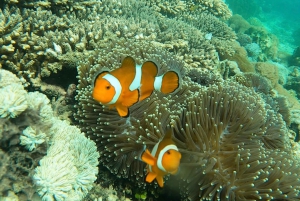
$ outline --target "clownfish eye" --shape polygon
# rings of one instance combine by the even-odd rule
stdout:
[[[166,153],[170,155],[171,154],[169,150],[166,152]]]
[[[109,85],[105,87],[108,91],[110,88],[110,86]]]

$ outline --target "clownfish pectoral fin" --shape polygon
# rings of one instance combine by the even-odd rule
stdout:
[[[155,157],[151,155],[150,151],[149,151],[147,148],[143,154],[142,153],[141,159],[142,161],[151,166],[154,166],[156,163],[156,159]]]
[[[151,183],[157,176],[157,174],[153,172],[149,172],[146,177],[146,182]]]
[[[121,117],[128,117],[129,115],[129,111],[128,107],[124,106],[120,104],[116,106],[116,108],[118,112]]]
[[[141,85],[140,89],[141,89],[140,101],[141,101],[149,97],[152,93],[154,89],[153,84],[156,76],[158,72],[158,68],[155,63],[151,61],[146,61],[142,66],[142,74]]]
[[[179,168],[174,171],[170,172],[170,174],[175,175],[179,172]]]
[[[122,105],[128,107],[129,107],[138,102],[139,100],[139,95],[140,97],[139,90],[137,89],[133,91],[129,91],[129,90],[126,92],[124,92],[124,95],[122,99]]]
[[[124,67],[128,68],[126,67],[132,67],[134,69],[136,65],[135,61],[132,57],[128,56],[124,58],[122,62],[121,68],[126,68]]]
[[[171,93],[175,91],[178,87],[179,89],[179,75],[174,71],[169,71],[164,74],[162,79],[160,91],[165,94]]]
[[[163,187],[164,184],[163,177],[159,175],[157,175],[156,178],[156,180],[159,186],[162,187]]]

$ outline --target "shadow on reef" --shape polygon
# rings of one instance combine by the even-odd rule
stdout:
[[[42,79],[45,83],[53,85],[57,85],[60,86],[66,90],[70,84],[78,84],[78,81],[76,77],[77,76],[77,72],[76,68],[69,68],[63,67],[61,71],[58,71],[55,75],[54,73],[49,76]]]

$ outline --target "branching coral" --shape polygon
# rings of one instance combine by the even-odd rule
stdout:
[[[76,13],[68,10],[60,11],[61,6],[66,4],[69,5],[72,1],[62,2],[52,2],[47,6],[41,5],[35,9],[30,9],[33,4],[39,5],[40,2],[28,2],[28,4],[22,1],[19,5],[26,5],[21,15],[20,9],[6,7],[3,11],[3,22],[5,30],[3,37],[5,44],[12,46],[12,51],[8,53],[4,51],[0,63],[6,69],[8,69],[22,77],[26,87],[29,86],[44,92],[42,86],[49,76],[53,79],[58,74],[65,70],[69,72],[75,72],[75,68],[82,59],[87,56],[94,53],[97,48],[105,47],[108,40],[117,40],[121,38],[145,41],[151,41],[157,45],[157,47],[163,48],[171,52],[177,52],[179,57],[185,61],[189,66],[205,68],[210,70],[214,68],[218,62],[218,56],[216,52],[227,52],[231,54],[233,50],[228,42],[235,37],[233,33],[225,23],[210,13],[204,14],[200,11],[194,14],[195,19],[200,17],[202,26],[189,23],[189,18],[182,18],[183,20],[160,14],[155,8],[144,1],[138,1],[128,0],[118,3],[106,0],[97,3],[77,2],[83,5],[84,9],[76,9],[70,5],[69,10],[75,9]],[[216,1],[212,1],[207,4],[204,2],[200,2],[208,8],[204,10],[214,9],[222,5]],[[183,5],[190,4],[180,0],[176,6],[180,7],[179,11],[185,12],[189,9]],[[211,32],[213,35],[212,40],[205,39],[206,32]],[[6,40],[6,35],[13,35],[12,39]],[[14,23],[9,26],[9,18]],[[212,29],[211,23],[216,29]],[[17,32],[19,34],[11,34]]]

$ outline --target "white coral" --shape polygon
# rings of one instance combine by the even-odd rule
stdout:
[[[23,135],[20,136],[21,145],[26,146],[24,147],[30,151],[31,151],[37,147],[37,145],[42,144],[44,141],[45,143],[46,135],[46,134],[42,132],[39,132],[37,135],[37,131],[30,126],[23,130]]]
[[[39,116],[41,117],[43,121],[47,121],[52,119],[54,115],[53,112],[53,111],[49,103],[50,103],[50,101],[45,94],[43,94],[39,92],[30,92],[27,94],[28,108],[39,112]]]
[[[96,144],[92,141],[84,136],[77,127],[69,125],[69,122],[53,119],[53,125],[50,129],[49,134],[52,138],[49,142],[50,148],[48,149],[47,154],[40,162],[40,166],[36,168],[35,174],[33,178],[36,185],[38,194],[42,197],[43,200],[81,200],[88,192],[92,187],[98,173],[98,167],[97,169],[99,154],[96,148]]]
[[[57,149],[59,150],[55,154],[51,154],[51,152],[39,162],[40,166],[35,169],[35,174],[33,177],[35,183],[37,187],[37,193],[41,196],[43,201],[51,201],[58,200],[56,201],[68,200],[72,200],[70,195],[70,191],[72,191],[74,180],[77,174],[77,171],[72,161],[73,157],[67,150]]]
[[[4,118],[8,117],[13,118],[17,117],[20,114],[27,109],[28,103],[27,105],[26,95],[26,91],[24,90],[22,84],[21,86],[14,84],[10,85],[0,88],[0,118]]]

